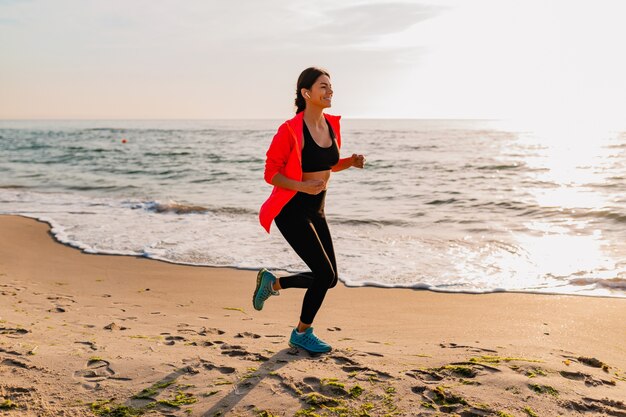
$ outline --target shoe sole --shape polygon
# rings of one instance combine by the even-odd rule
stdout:
[[[253,308],[258,311],[262,311],[263,305],[259,308],[256,307],[255,302],[256,297],[260,288],[263,273],[267,270],[265,269],[261,269],[257,275],[256,286],[253,296],[252,302],[253,304]]]
[[[329,350],[321,351],[313,351],[308,349],[304,347],[293,343],[294,342],[289,341],[288,343],[290,347],[297,349],[301,349],[305,351],[311,355],[317,355],[321,354],[328,353],[331,351],[332,351],[332,346]]]

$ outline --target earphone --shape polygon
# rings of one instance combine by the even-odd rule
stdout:
[[[310,99],[310,95],[307,93],[305,93],[306,97]]]

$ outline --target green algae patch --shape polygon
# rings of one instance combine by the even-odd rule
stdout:
[[[477,386],[482,384],[481,383],[477,381],[469,380],[462,378],[460,378],[459,381],[461,384],[466,385],[473,385]]]
[[[523,411],[530,417],[539,417],[537,413],[529,407],[528,406],[523,409]]]
[[[181,391],[177,391],[173,398],[164,400],[157,400],[157,404],[166,406],[174,408],[179,408],[184,405],[192,404],[197,402],[197,399],[190,393],[186,393]]]
[[[244,314],[247,314],[244,310],[243,308],[231,307],[223,307],[224,310],[237,311],[238,311]]]
[[[306,404],[319,407],[319,406],[334,407],[340,405],[340,401],[336,399],[314,392],[314,393],[305,394],[302,399]]]
[[[265,410],[257,410],[256,413],[256,417],[278,417],[278,415],[276,415],[269,411]]]
[[[433,399],[435,403],[441,406],[450,406],[459,404],[464,405],[469,405],[467,401],[463,398],[450,392],[445,391],[444,387],[438,385],[433,391],[434,395]]]
[[[336,395],[344,397],[349,395],[349,392],[345,390],[345,385],[337,380],[336,378],[325,378],[320,381],[322,386],[328,393],[328,391],[334,395]]]
[[[531,369],[527,370],[526,375],[529,378],[533,378],[539,376],[547,376],[547,374],[543,369],[539,368],[533,368],[535,369]]]
[[[499,417],[514,417],[514,416],[510,414],[503,411],[497,411],[496,414]]]
[[[215,386],[226,385],[231,385],[234,383],[230,381],[225,381],[225,380],[223,381],[218,381],[214,383]]]
[[[137,335],[129,335],[125,337],[127,337],[133,339],[142,339],[154,341],[161,341],[163,338],[164,337],[159,335],[157,336]]]
[[[358,385],[356,385],[350,389],[349,392],[349,393],[352,398],[357,398],[363,393],[364,389]]]
[[[304,407],[294,414],[298,417],[370,417],[377,416],[391,417],[402,413],[396,403],[396,388],[390,384],[379,385],[370,390],[364,390],[360,385],[354,385],[349,389],[332,377],[321,381],[322,389],[329,389],[329,391],[315,392],[304,394],[299,397]]]
[[[340,388],[345,389],[345,385],[342,383],[338,382],[338,379],[336,378],[325,378],[321,379],[321,384],[324,385],[336,387]]]
[[[154,384],[150,387],[143,390],[139,393],[131,398],[138,399],[154,399],[159,393],[159,391],[164,389],[175,383],[177,379],[172,379],[170,380],[164,380]]]
[[[18,408],[18,405],[9,399],[5,399],[4,401],[0,402],[0,410],[10,410],[16,408]]]
[[[477,373],[474,369],[468,366],[460,365],[447,365],[440,368],[436,370],[447,370],[455,374],[456,374],[460,375],[464,377],[471,378],[475,377]]]
[[[302,409],[297,411],[294,415],[294,417],[322,417],[314,412],[317,409],[313,408],[308,408],[306,409]]]
[[[397,413],[389,412],[382,414],[378,413],[372,414],[369,412],[377,408],[370,402],[362,404],[358,407],[347,406],[343,405],[339,406],[324,406],[319,409],[316,407],[311,407],[299,410],[293,415],[297,417],[364,417],[383,416],[390,417]]]
[[[520,362],[543,363],[543,361],[534,359],[523,358],[515,357],[505,357],[486,355],[470,358],[469,361],[470,362],[482,364],[499,364],[502,362],[510,362],[515,361]]]
[[[132,407],[116,404],[112,404],[110,400],[104,400],[102,401],[97,401],[90,404],[90,408],[93,413],[98,416],[105,417],[127,417],[140,416],[145,412],[143,410]]]
[[[550,386],[545,385],[533,384],[528,384],[529,388],[533,391],[540,394],[548,394],[556,397],[560,394],[559,393],[556,389]]]

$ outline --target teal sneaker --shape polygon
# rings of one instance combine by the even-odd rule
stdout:
[[[253,296],[253,305],[255,309],[259,311],[262,310],[265,301],[272,295],[279,295],[279,292],[272,289],[273,285],[277,278],[270,272],[264,268],[259,271],[257,276],[256,287]]]
[[[298,333],[296,328],[293,329],[289,342],[289,346],[296,348],[301,348],[313,354],[318,353],[325,353],[331,351],[332,347],[328,344],[317,337],[313,332],[313,328],[310,327],[302,333]]]

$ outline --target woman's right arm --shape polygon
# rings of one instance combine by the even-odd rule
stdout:
[[[297,191],[302,192],[309,194],[319,194],[325,187],[325,182],[322,180],[311,180],[299,181],[291,179],[287,177],[280,173],[276,173],[271,180],[271,184],[275,186],[283,188]]]

